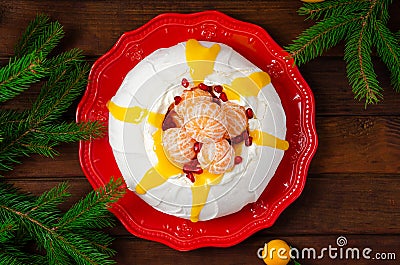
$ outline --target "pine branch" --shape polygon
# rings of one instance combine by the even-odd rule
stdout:
[[[59,119],[62,114],[68,109],[73,102],[82,92],[86,86],[87,82],[87,75],[89,71],[89,66],[86,64],[63,65],[57,68],[43,87],[38,98],[34,103],[31,111],[29,119],[32,124],[36,124],[52,122]]]
[[[43,57],[32,53],[22,56],[21,58],[15,59],[10,60],[9,64],[5,66],[0,69],[0,103],[1,103],[13,98],[27,89],[31,84],[36,82],[45,76],[45,71],[42,66]]]
[[[344,38],[347,32],[352,30],[352,23],[360,19],[358,16],[352,15],[347,15],[345,16],[328,18],[320,22],[306,30],[295,39],[291,45],[284,48],[289,51],[291,57],[294,58],[296,64],[301,65],[321,55],[325,51],[334,46],[341,40]]]
[[[328,1],[316,3],[306,3],[298,10],[298,14],[301,15],[307,16],[306,20],[307,19],[311,19],[318,20],[323,17],[332,17],[348,15],[354,14],[355,10],[359,10],[368,9],[370,0],[360,0],[356,1],[352,0],[338,0],[336,1]]]
[[[306,3],[299,9],[298,13],[307,16],[307,19],[321,20],[300,34],[286,49],[294,60],[296,64],[301,65],[319,56],[326,50],[334,46],[342,39],[346,39],[345,52],[345,57],[348,78],[356,99],[365,99],[366,104],[377,103],[382,97],[382,89],[379,85],[373,66],[371,56],[373,47],[376,46],[379,55],[387,66],[391,74],[391,82],[396,91],[400,91],[400,69],[399,65],[400,51],[400,30],[397,35],[389,31],[386,25],[389,20],[389,7],[393,0],[360,0],[354,1],[340,0],[315,3]]]
[[[32,52],[33,51],[29,49],[29,45],[30,45],[42,34],[43,28],[47,25],[49,21],[49,17],[42,14],[39,14],[34,20],[30,22],[27,28],[23,34],[20,40],[17,44],[15,48],[15,53],[16,57],[20,57],[24,55],[28,54]]]
[[[45,125],[37,129],[33,132],[43,139],[47,139],[51,138],[54,142],[58,143],[62,143],[75,142],[82,140],[90,140],[93,138],[102,137],[102,126],[99,122],[95,121],[96,122],[74,123],[66,123]]]
[[[103,228],[111,226],[112,224],[108,218],[102,218],[109,214],[107,210],[104,208],[104,204],[111,200],[111,203],[121,196],[122,190],[115,189],[122,185],[121,180],[114,181],[112,180],[109,185],[99,192],[90,194],[83,200],[79,202],[67,212],[65,214],[62,219],[58,222],[57,227],[60,229],[67,229],[71,230],[78,229],[82,227],[91,228]]]
[[[396,37],[387,27],[382,21],[379,20],[375,22],[374,35],[376,36],[373,38],[377,47],[377,52],[381,59],[387,66],[391,73],[391,82],[396,90],[400,93],[400,47],[399,43],[400,43]]]
[[[16,46],[15,53],[17,57],[32,53],[37,56],[40,54],[43,56],[47,56],[54,48],[60,41],[63,38],[64,34],[62,27],[59,22],[49,22],[49,18],[44,15],[38,15],[28,26],[20,41]]]
[[[97,122],[78,123],[61,121],[62,115],[82,92],[86,85],[89,66],[85,64],[80,50],[75,49],[59,54],[52,58],[47,58],[49,54],[59,42],[63,35],[62,26],[57,22],[50,22],[47,16],[38,16],[29,26],[16,48],[16,56],[4,67],[0,69],[0,103],[12,98],[24,91],[33,83],[46,79],[39,95],[31,108],[23,111],[0,110],[0,171],[12,170],[14,164],[21,162],[20,157],[36,153],[51,157],[59,153],[53,148],[61,142],[75,142],[81,140],[88,140],[101,135],[103,127]],[[109,227],[114,223],[108,208],[123,195],[122,180],[112,181],[103,188],[89,194],[64,214],[58,208],[70,195],[67,190],[68,185],[63,183],[37,197],[19,191],[13,186],[0,181],[0,264],[114,264],[110,257],[116,252],[109,248],[112,238],[98,229]],[[26,252],[26,247],[33,242],[38,248],[33,254]]]
[[[382,96],[382,89],[379,85],[373,67],[371,55],[372,39],[372,31],[367,27],[367,23],[363,22],[360,26],[359,30],[356,30],[348,37],[345,48],[345,53],[344,58],[347,63],[347,74],[355,96],[357,100],[366,99],[366,104],[377,103]]]
[[[115,181],[111,180],[106,186],[96,191],[93,191],[85,198],[73,206],[63,216],[58,210],[53,209],[66,195],[66,184],[62,184],[39,197],[35,200],[29,195],[17,193],[14,187],[0,183],[0,221],[11,220],[17,223],[27,231],[29,235],[38,245],[38,246],[46,251],[46,258],[49,264],[114,264],[109,258],[114,252],[108,248],[111,242],[110,238],[102,232],[91,229],[109,227],[113,223],[108,210],[109,205],[115,202],[123,195],[122,180]],[[99,224],[95,225],[95,220],[99,220]],[[84,218],[88,218],[87,223],[84,222]]]

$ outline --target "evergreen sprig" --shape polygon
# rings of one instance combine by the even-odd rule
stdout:
[[[51,157],[59,153],[54,148],[59,144],[87,140],[100,136],[103,130],[102,125],[96,122],[77,123],[64,121],[63,115],[82,92],[86,85],[89,66],[85,63],[81,50],[75,49],[51,56],[53,50],[60,41],[64,34],[62,27],[58,22],[51,22],[47,16],[39,15],[29,25],[15,49],[15,55],[8,64],[0,68],[0,104],[21,94],[33,84],[41,82],[41,91],[31,106],[23,110],[0,108],[0,173],[13,169],[14,164],[21,162],[20,157],[38,154]],[[123,195],[122,180],[112,180],[104,187],[90,193],[63,214],[58,207],[70,196],[67,183],[62,183],[37,197],[19,191],[12,185],[6,183],[4,179],[0,179],[0,264],[9,265],[48,264],[115,264],[111,257],[115,252],[109,248],[112,238],[101,230],[114,224],[108,208]]]
[[[18,192],[15,188],[0,181],[0,223],[4,223],[0,228],[0,264],[18,264],[9,261],[28,255],[24,250],[29,242],[35,242],[38,248],[45,251],[43,255],[35,254],[33,259],[20,261],[20,264],[38,264],[35,259],[46,260],[46,264],[114,264],[109,258],[115,252],[109,248],[112,238],[98,229],[110,227],[114,224],[107,207],[123,195],[122,183],[120,179],[116,181],[111,180],[109,184],[98,190],[90,192],[86,197],[78,202],[63,214],[56,207],[71,195],[67,192],[68,185],[63,183],[44,193],[37,198],[30,195]],[[25,243],[20,243],[18,231],[24,231]],[[19,242],[18,246],[11,243]]]
[[[59,153],[53,148],[60,143],[82,140],[87,140],[92,137],[100,136],[102,126],[97,122],[92,122],[77,124],[73,122],[67,123],[57,123],[62,115],[82,92],[86,85],[89,67],[84,61],[81,51],[75,49],[50,57],[50,53],[60,41],[64,34],[62,27],[58,22],[49,22],[49,18],[40,14],[35,20],[31,22],[17,46],[15,57],[11,59],[9,64],[0,69],[0,103],[11,99],[24,91],[33,84],[45,78],[47,79],[43,85],[40,93],[30,109],[20,112],[4,109],[0,111],[0,136],[4,139],[0,141],[0,171],[12,170],[15,163],[20,163],[19,157],[37,153],[51,158]]]
[[[317,20],[316,24],[302,32],[293,42],[285,48],[294,60],[296,64],[301,65],[317,57],[343,40],[345,41],[344,58],[347,64],[347,75],[356,99],[360,100],[364,99],[366,105],[379,102],[382,97],[383,90],[378,81],[373,67],[372,58],[373,49],[376,48],[378,55],[386,65],[391,75],[391,83],[396,91],[400,91],[400,31],[393,33],[387,26],[389,19],[388,9],[393,0],[332,0],[316,3],[305,3],[298,11],[299,15],[304,15],[308,19]]]

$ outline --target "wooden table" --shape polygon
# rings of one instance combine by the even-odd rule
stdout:
[[[330,245],[335,246],[337,237],[343,235],[347,238],[349,247],[370,247],[376,252],[396,252],[397,261],[357,260],[303,260],[301,264],[400,264],[400,94],[395,93],[390,85],[387,71],[379,59],[374,59],[377,73],[385,90],[384,99],[380,104],[364,109],[363,103],[354,100],[346,78],[342,44],[303,66],[300,70],[315,94],[317,115],[316,121],[319,138],[319,148],[310,168],[305,189],[300,198],[281,215],[273,227],[260,231],[238,245],[228,248],[206,248],[188,252],[178,252],[158,243],[147,241],[131,235],[120,225],[110,231],[116,238],[114,246],[118,253],[115,258],[121,264],[264,264],[256,256],[257,249],[270,239],[281,238],[297,248],[312,247],[319,249]],[[67,32],[61,49],[76,47],[83,49],[89,61],[93,62],[113,45],[122,33],[139,27],[158,14],[169,12],[188,13],[214,9],[238,19],[261,25],[282,46],[289,44],[293,38],[312,23],[295,13],[302,3],[296,0],[264,1],[215,0],[211,1],[110,1],[50,1],[33,1],[15,0],[11,1],[0,1],[0,44],[1,62],[5,63],[12,54],[14,45],[28,23],[38,13],[42,12],[61,22]],[[59,146],[61,155],[53,160],[34,155],[24,160],[23,165],[17,166],[15,170],[7,174],[7,180],[26,191],[38,194],[65,180],[70,182],[72,197],[67,207],[90,191],[91,187],[83,174],[78,161],[78,143]],[[38,93],[34,89],[6,106],[20,109],[26,107]],[[395,1],[391,9],[391,28],[398,30],[400,23],[400,1]],[[71,109],[66,119],[74,119],[75,109]]]

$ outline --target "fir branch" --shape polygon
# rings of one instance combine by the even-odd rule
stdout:
[[[328,49],[336,45],[340,40],[344,38],[347,32],[352,30],[352,23],[361,19],[357,16],[353,15],[348,15],[344,16],[327,18],[306,30],[294,40],[292,44],[284,48],[289,51],[291,57],[294,58],[296,64],[300,65],[319,56]]]
[[[367,23],[365,20],[360,26],[359,30],[356,30],[348,37],[345,48],[345,53],[344,58],[347,63],[347,74],[355,96],[357,100],[366,99],[366,104],[377,103],[382,96],[382,89],[379,85],[373,67],[371,55],[372,39],[372,31],[367,27]]]
[[[395,89],[400,93],[400,47],[399,42],[396,37],[382,21],[377,20],[374,25],[375,26],[374,35],[375,44],[377,47],[377,52],[380,57],[389,69],[391,73],[391,82]]]
[[[346,39],[345,52],[345,57],[348,78],[356,99],[365,99],[366,104],[377,103],[382,97],[382,89],[379,85],[373,66],[371,56],[373,47],[376,46],[379,55],[387,66],[391,74],[391,82],[396,91],[400,91],[400,69],[399,64],[400,50],[399,46],[400,42],[400,30],[396,35],[389,30],[386,25],[389,20],[389,7],[393,0],[359,0],[355,1],[341,0],[327,1],[319,3],[306,3],[299,9],[298,13],[307,16],[307,19],[321,20],[300,34],[286,49],[296,64],[301,65],[319,56],[326,50],[334,46],[342,39]]]
[[[43,87],[38,98],[34,103],[31,111],[29,119],[32,124],[36,124],[52,122],[59,119],[62,114],[66,111],[73,102],[82,92],[86,86],[87,82],[87,75],[89,71],[89,66],[85,64],[66,65],[62,64],[58,69],[57,68]]]
[[[61,143],[76,142],[80,140],[90,140],[93,138],[102,137],[102,130],[103,126],[99,122],[95,121],[96,122],[74,123],[75,122],[67,123],[45,125],[39,128],[34,130],[34,133],[41,137],[45,139],[51,138],[55,143]]]
[[[369,0],[360,0],[356,1],[352,0],[338,0],[336,1],[328,1],[316,3],[306,3],[298,10],[298,14],[301,15],[307,16],[306,20],[307,19],[311,19],[318,20],[323,17],[334,17],[338,16],[349,15],[355,13],[355,10],[360,10],[365,9],[369,7]]]
[[[32,50],[29,50],[29,45],[31,45],[42,33],[42,29],[47,25],[49,21],[49,17],[42,14],[36,16],[34,20],[30,22],[27,28],[23,34],[20,40],[17,44],[15,48],[15,53],[16,57],[20,57],[24,55],[28,54],[32,52]]]
[[[59,22],[49,22],[49,17],[44,15],[38,15],[28,26],[20,41],[16,46],[15,53],[17,57],[32,53],[37,56],[40,54],[43,56],[47,56],[54,48],[60,41],[63,38],[64,34],[62,27]]]
[[[46,193],[35,200],[29,195],[17,193],[14,187],[0,183],[0,220],[11,220],[18,223],[29,233],[29,237],[35,240],[39,247],[46,251],[46,258],[49,264],[114,264],[109,258],[114,252],[108,248],[111,239],[98,230],[91,230],[94,228],[102,228],[109,227],[113,222],[110,218],[109,205],[115,202],[123,195],[122,180],[115,181],[111,180],[109,184],[98,190],[90,193],[82,200],[73,206],[62,217],[59,211],[54,211],[55,205],[63,201],[63,197],[66,193],[66,184],[63,184]],[[93,220],[98,220],[99,224],[95,225]],[[87,223],[84,222],[83,218],[89,218]],[[83,224],[79,226],[75,226],[79,223]],[[91,232],[93,236],[88,236]]]
[[[104,210],[104,204],[108,202],[113,202],[121,196],[124,190],[120,189],[122,182],[119,180],[115,181],[111,180],[110,184],[100,191],[96,193],[92,193],[78,203],[68,211],[64,214],[63,218],[59,221],[57,225],[57,229],[67,229],[71,230],[78,229],[82,227],[93,228],[104,228],[112,225],[109,219],[105,218],[109,213],[105,208]]]
[[[38,57],[35,53],[31,53],[17,59],[11,59],[8,65],[0,68],[0,103],[1,103],[13,98],[27,89],[31,84],[36,82],[45,76],[45,71],[41,66],[43,59],[42,55]]]

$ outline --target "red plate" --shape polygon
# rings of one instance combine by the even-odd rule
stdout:
[[[108,125],[108,111],[105,104],[116,92],[125,76],[138,62],[157,49],[169,47],[192,38],[203,40],[225,43],[233,48],[271,76],[272,82],[280,97],[287,117],[287,131],[286,138],[290,144],[273,178],[257,202],[247,205],[240,211],[234,214],[208,221],[193,223],[187,220],[168,215],[155,210],[130,191],[110,209],[130,232],[139,237],[160,242],[179,250],[189,250],[209,246],[225,247],[235,245],[261,229],[270,227],[284,209],[294,201],[301,193],[305,184],[308,167],[317,147],[317,138],[314,119],[315,107],[313,94],[296,67],[292,67],[294,61],[285,59],[287,53],[275,43],[265,30],[255,25],[239,21],[215,11],[208,11],[194,14],[164,14],[156,17],[140,28],[123,34],[113,48],[95,62],[90,73],[87,90],[77,109],[77,122],[98,120]],[[79,152],[81,165],[86,176],[93,187],[97,188],[108,182],[111,176],[121,176],[106,135],[104,138],[88,142],[81,142]]]

